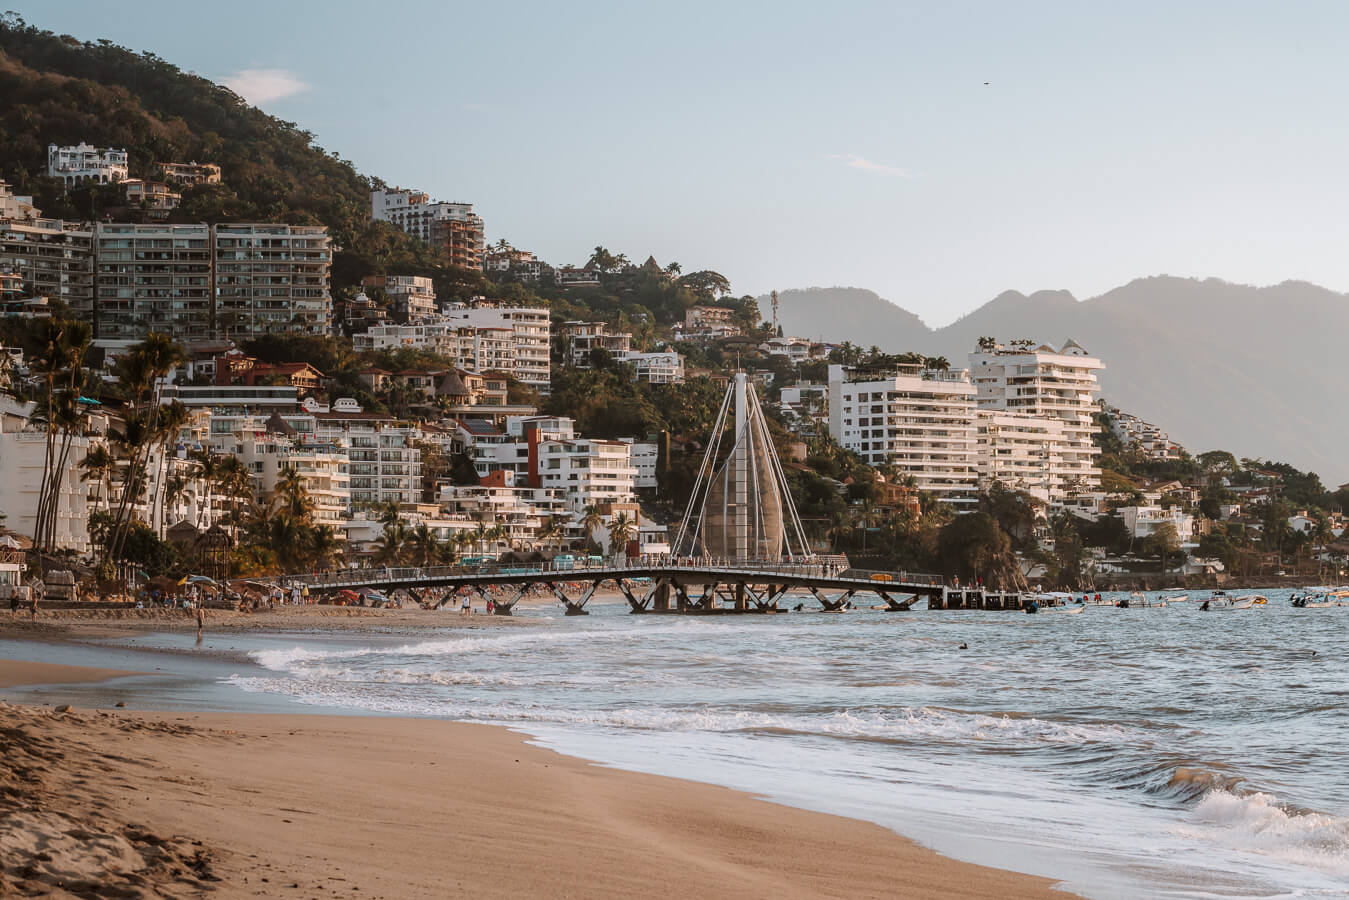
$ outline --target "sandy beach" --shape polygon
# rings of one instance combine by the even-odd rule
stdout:
[[[1049,881],[950,860],[869,823],[780,806],[724,788],[608,769],[525,744],[523,736],[501,728],[436,720],[296,715],[187,714],[6,704],[0,708],[0,750],[6,761],[0,791],[0,892],[18,896],[235,897],[761,897],[1062,898]],[[99,680],[125,673],[37,663],[0,662],[0,686]]]

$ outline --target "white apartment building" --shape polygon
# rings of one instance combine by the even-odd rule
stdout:
[[[202,339],[216,332],[238,337],[291,330],[321,335],[330,329],[332,306],[329,290],[330,244],[326,227],[270,224],[129,224],[99,223],[92,237],[95,267],[93,299],[99,338],[138,339],[155,330],[179,339]]]
[[[29,195],[14,195],[11,186],[0,178],[0,219],[16,219],[20,220],[37,218],[41,212],[33,205],[33,197]]]
[[[238,455],[250,472],[256,495],[263,500],[271,499],[278,491],[283,472],[293,468],[301,477],[308,496],[314,505],[313,516],[315,524],[332,526],[340,535],[345,535],[345,525],[351,514],[351,498],[348,449],[338,443],[307,443],[302,436],[289,436],[273,432],[259,436],[253,435],[241,436]]]
[[[1184,512],[1178,507],[1164,508],[1154,505],[1121,507],[1117,510],[1130,534],[1136,540],[1148,538],[1164,523],[1172,524],[1175,528],[1182,544],[1192,544],[1195,539],[1195,520],[1193,515]]]
[[[1064,492],[1092,489],[1100,484],[1100,469],[1094,465],[1099,452],[1092,439],[1095,429],[1096,397],[1099,387],[1096,373],[1105,368],[1100,360],[1091,356],[1078,344],[1070,340],[1058,351],[1045,345],[1033,348],[1027,345],[1007,347],[998,344],[969,353],[970,376],[977,393],[977,407],[984,411],[1001,411],[1057,420],[1063,422],[1063,438],[1051,463],[1058,483],[1053,487]]]
[[[630,462],[637,473],[634,484],[637,489],[656,489],[658,485],[657,478],[657,472],[659,460],[659,445],[653,441],[638,441],[632,438],[622,438],[622,442],[628,444],[630,448]]]
[[[1009,488],[1024,491],[1048,503],[1061,499],[1077,486],[1077,470],[1073,467],[1065,467],[1064,460],[1072,453],[1072,442],[1065,422],[1061,419],[992,410],[978,410],[976,414],[976,461],[980,487],[985,489],[995,481]]]
[[[580,512],[586,505],[634,501],[638,471],[631,459],[632,445],[624,442],[586,439],[576,436],[573,420],[567,417],[529,417],[511,416],[506,419],[506,428],[502,431],[483,419],[461,421],[455,441],[468,455],[481,479],[498,472],[510,473],[515,483],[562,490],[571,510]]]
[[[437,312],[436,298],[431,277],[404,275],[377,275],[364,277],[361,282],[364,288],[381,288],[391,301],[395,312],[405,320],[410,321],[433,315]]]
[[[330,291],[331,243],[326,227],[273,224],[224,224],[212,226],[214,242],[215,312],[219,332],[249,335],[283,331],[325,334],[331,330],[332,302]]]
[[[481,224],[481,219],[474,214],[472,203],[432,201],[426,192],[395,188],[391,190],[371,190],[371,212],[373,220],[388,222],[405,232],[428,242],[433,238],[433,223],[439,221],[456,221]]]
[[[323,496],[327,508],[324,518],[334,522],[339,510],[346,519],[357,506],[392,502],[413,504],[421,496],[421,451],[414,445],[420,436],[415,427],[381,414],[365,412],[349,401],[337,401],[327,410],[310,411],[295,403],[294,388],[288,388],[291,404],[277,404],[263,414],[254,411],[259,407],[248,401],[232,403],[228,397],[212,405],[206,437],[212,452],[245,457],[245,462],[263,459],[263,468],[251,468],[258,480],[258,490],[269,491],[275,484],[271,480],[284,463],[292,462]],[[270,453],[279,455],[274,464],[264,459]],[[274,446],[279,449],[264,452],[255,448]]]
[[[654,384],[682,383],[685,379],[684,357],[675,351],[640,352],[636,351],[629,351],[618,357],[619,361],[634,367],[636,379]]]
[[[134,206],[144,205],[149,212],[159,218],[166,217],[169,211],[177,208],[181,205],[182,197],[181,193],[174,191],[166,183],[136,178],[123,179],[121,183],[128,204]]]
[[[580,368],[589,368],[591,364],[591,354],[593,350],[603,349],[616,359],[622,358],[631,352],[631,333],[611,332],[607,323],[574,321],[563,322],[562,329],[570,345],[569,357],[571,365]]]
[[[1153,459],[1162,460],[1180,460],[1183,448],[1171,440],[1166,432],[1160,428],[1101,400],[1099,406],[1106,416],[1113,434],[1127,446],[1134,447]]]
[[[499,370],[509,373],[519,381],[544,393],[548,392],[550,385],[550,317],[546,308],[522,307],[466,306],[455,304],[446,310],[446,318],[450,325],[475,329],[509,329],[512,351],[508,364],[504,358],[500,365],[487,365],[477,360],[476,353],[472,363],[462,363],[463,367],[481,371]]]
[[[440,317],[430,317],[418,321],[404,324],[390,323],[369,326],[366,331],[352,335],[353,349],[358,352],[389,349],[412,348],[453,356],[461,344],[454,336],[452,327]]]
[[[796,363],[827,356],[824,345],[805,339],[797,337],[773,337],[759,346],[760,350],[769,356],[783,356]]]
[[[0,512],[5,512],[4,526],[32,538],[35,529],[37,509],[46,456],[46,429],[30,424],[27,416],[32,408],[30,403],[22,415],[17,407],[0,412],[0,471],[5,474],[0,480]],[[62,475],[56,510],[55,544],[58,549],[69,549],[81,554],[90,552],[93,548],[88,529],[89,513],[95,508],[91,504],[91,482],[82,479],[79,463],[97,437],[75,436],[72,441],[68,462]]]
[[[415,427],[379,414],[368,413],[330,412],[314,414],[316,439],[320,442],[337,444],[347,448],[350,499],[353,506],[364,504],[416,503],[421,495],[421,452],[414,444],[419,436]]]
[[[210,335],[212,303],[212,228],[205,224],[126,224],[98,223],[94,232],[95,274],[94,299],[99,337],[109,339],[140,339],[153,330],[177,338],[204,338]]]
[[[61,300],[86,320],[92,319],[94,288],[93,232],[86,227],[55,219],[0,216],[0,268],[21,276],[23,293],[31,297],[47,297]],[[9,208],[22,212],[22,206],[17,202]],[[0,189],[0,203],[4,203],[5,193]]]
[[[128,177],[128,155],[126,149],[98,148],[82,142],[73,146],[60,146],[49,143],[47,171],[48,176],[61,179],[68,185],[83,181],[90,181],[102,184],[118,183]]]
[[[905,366],[887,377],[859,376],[865,380],[848,381],[843,365],[829,366],[829,431],[842,446],[858,453],[870,466],[891,465],[903,476],[913,477],[919,490],[926,491],[959,509],[972,508],[976,498],[977,480],[974,425],[975,391],[965,371],[941,372],[923,370],[918,366]]]
[[[638,472],[631,462],[629,445],[620,441],[578,439],[574,440],[548,440],[540,442],[538,449],[538,476],[544,488],[560,488],[565,491],[569,503],[574,511],[580,512],[590,505],[636,501],[635,484]]]
[[[540,278],[548,265],[531,252],[511,248],[504,251],[488,251],[484,257],[484,271],[501,273],[508,272],[523,281],[536,281]]]
[[[509,478],[504,485],[488,484],[470,486],[442,485],[436,498],[448,514],[489,528],[497,526],[505,527],[510,545],[517,546],[536,541],[553,518],[571,518],[563,490],[552,488],[538,488],[516,485]]]

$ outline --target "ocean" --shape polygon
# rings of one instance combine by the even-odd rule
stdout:
[[[789,804],[873,821],[953,857],[1054,878],[1087,897],[1349,897],[1349,607],[1299,610],[1288,606],[1288,591],[1273,591],[1267,608],[1203,612],[1194,601],[1158,609],[1089,607],[1080,615],[950,611],[811,613],[711,617],[631,616],[622,603],[591,604],[591,616],[566,618],[554,607],[521,608],[516,615],[551,620],[530,628],[431,632],[424,636],[249,636],[250,665],[219,676],[225,688],[331,710],[435,717],[509,725],[542,745],[611,766],[722,784]]]

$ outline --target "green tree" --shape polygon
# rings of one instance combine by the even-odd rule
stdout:
[[[1170,556],[1180,551],[1181,543],[1177,528],[1172,522],[1163,522],[1156,527],[1148,538],[1147,544],[1150,553],[1159,555],[1162,574],[1167,572],[1167,561]]]

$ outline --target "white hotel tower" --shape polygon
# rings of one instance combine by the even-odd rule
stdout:
[[[964,370],[942,371],[924,370],[919,365],[903,366],[883,376],[845,374],[845,367],[833,364],[828,369],[830,432],[843,447],[858,453],[870,466],[888,464],[915,480],[917,488],[930,493],[960,511],[972,509],[976,501],[977,476],[975,454],[975,392]]]
[[[1099,485],[1101,470],[1094,464],[1099,451],[1092,439],[1099,387],[1096,373],[1104,369],[1103,363],[1070,339],[1059,351],[1045,345],[1033,346],[1029,343],[984,346],[969,354],[971,380],[976,390],[978,457],[981,482],[997,480],[1009,486],[1027,491],[1051,503],[1078,489],[1094,489]]]

